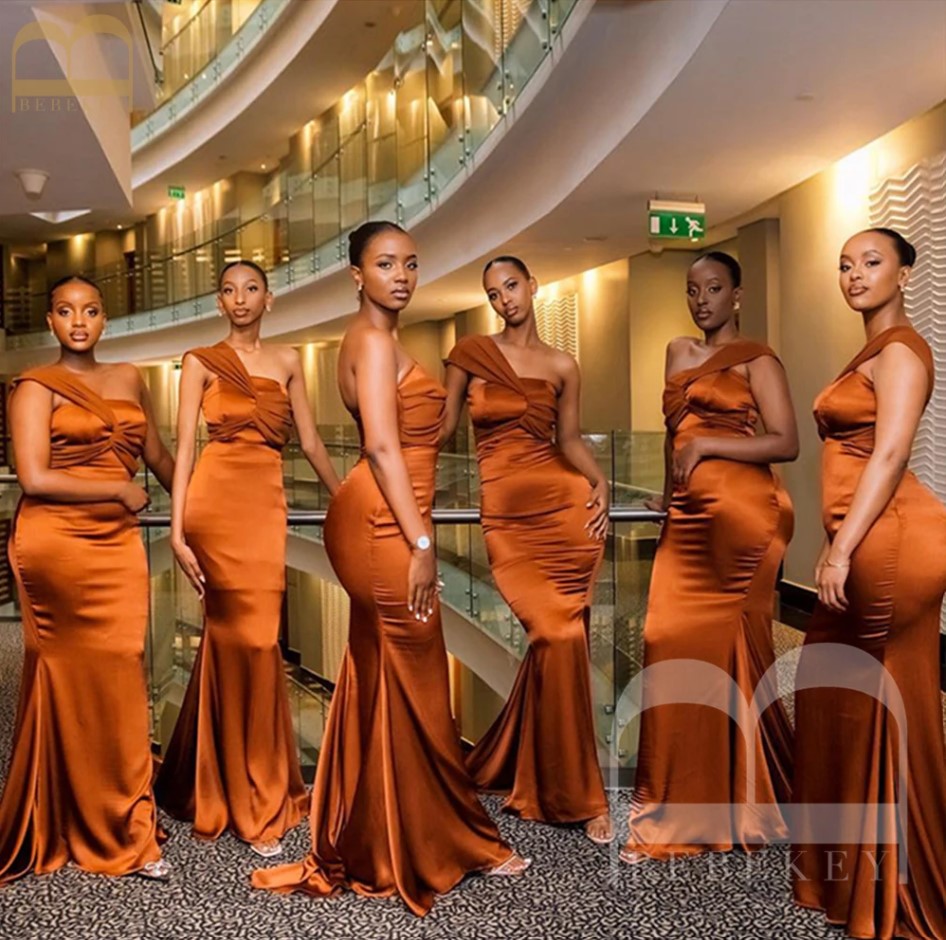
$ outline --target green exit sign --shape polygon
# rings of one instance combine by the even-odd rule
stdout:
[[[185,186],[168,186],[168,197],[181,200],[186,198]]]
[[[649,204],[649,234],[651,239],[682,239],[697,241],[703,238],[706,232],[705,207],[704,203],[651,200]]]

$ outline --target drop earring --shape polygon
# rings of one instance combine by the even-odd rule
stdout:
[[[741,305],[740,302],[736,301],[733,305],[733,309],[736,313],[737,312],[741,309]]]

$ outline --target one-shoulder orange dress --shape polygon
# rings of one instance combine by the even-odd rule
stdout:
[[[910,471],[905,473],[892,497],[853,554],[846,589],[849,606],[843,614],[818,606],[805,640],[797,674],[793,878],[795,900],[801,905],[824,910],[829,921],[844,926],[847,935],[855,938],[946,940],[946,763],[939,683],[940,612],[946,586],[946,508]],[[848,513],[861,475],[873,451],[877,404],[871,380],[858,369],[890,343],[902,343],[915,352],[928,371],[930,393],[934,378],[932,354],[926,342],[910,327],[892,327],[873,338],[816,400],[815,415],[824,444],[822,464],[823,524],[832,539]]]
[[[25,660],[15,729],[13,751],[0,808],[0,883],[31,873],[49,873],[69,863],[90,872],[117,875],[133,873],[160,858],[155,806],[151,788],[152,767],[148,697],[143,663],[149,594],[147,561],[136,517],[119,502],[59,503],[24,495],[19,502],[9,547],[10,564],[17,584],[23,621]],[[137,401],[102,399],[64,366],[31,369],[14,382],[37,382],[66,400],[51,415],[51,467],[78,479],[127,481],[134,476],[146,435],[146,419]]]
[[[212,840],[228,829],[250,844],[278,838],[303,819],[307,800],[292,726],[282,657],[278,644],[282,600],[285,587],[286,519],[281,451],[293,429],[287,392],[273,379],[249,375],[242,359],[224,342],[190,351],[216,376],[204,393],[202,405],[210,439],[199,459],[186,494],[184,534],[206,577],[203,635],[182,709],[155,784],[159,804],[175,817],[192,821],[195,836]]]
[[[411,549],[379,488],[366,458],[362,456],[331,501],[324,531],[329,558],[351,600],[350,634],[331,704],[311,800],[311,853],[300,863],[255,871],[253,885],[282,893],[297,891],[326,898],[346,888],[370,897],[400,896],[412,912],[422,916],[431,908],[435,895],[447,892],[468,873],[497,866],[512,854],[479,802],[464,765],[457,732],[450,712],[447,661],[438,606],[426,623],[417,620],[406,604]],[[398,385],[398,423],[401,447],[421,514],[428,523],[434,494],[438,436],[444,413],[445,391],[415,364]]]
[[[640,743],[627,849],[658,858],[737,848],[749,850],[789,836],[779,805],[790,798],[791,728],[778,697],[774,674],[767,672],[775,660],[771,630],[776,576],[793,528],[793,512],[788,495],[768,465],[714,458],[699,462],[685,485],[675,487],[654,562],[644,632],[645,645]],[[775,353],[762,344],[742,339],[723,347],[700,366],[671,375],[663,396],[666,425],[675,452],[698,436],[745,437],[753,436],[760,415],[748,381],[733,367]]]
[[[589,483],[564,457],[554,441],[559,406],[555,386],[543,379],[518,377],[494,340],[487,336],[468,336],[458,342],[446,360],[481,381],[469,384],[468,405],[475,432],[480,479],[482,528],[493,577],[499,591],[527,633],[529,645],[506,705],[468,757],[467,765],[477,784],[485,790],[509,793],[503,808],[524,818],[557,823],[582,822],[609,812],[597,755],[591,687],[587,621],[596,574],[603,555],[604,543],[590,539],[587,531]]]

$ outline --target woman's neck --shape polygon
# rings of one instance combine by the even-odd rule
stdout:
[[[229,333],[225,341],[230,347],[246,352],[251,352],[259,350],[263,344],[260,338],[260,323],[258,321],[245,327],[232,325]]]
[[[533,311],[529,315],[520,325],[514,325],[505,324],[500,334],[505,344],[525,347],[541,344]]]
[[[83,352],[75,352],[65,348],[61,348],[58,364],[74,372],[90,372],[98,368],[98,364],[95,358],[93,349]]]
[[[887,329],[898,326],[909,326],[910,322],[906,314],[901,294],[881,307],[865,312],[863,316],[866,337],[868,342]]]
[[[736,341],[740,338],[739,332],[734,322],[731,319],[716,329],[716,330],[704,332],[704,344],[708,347],[716,347],[726,345]]]

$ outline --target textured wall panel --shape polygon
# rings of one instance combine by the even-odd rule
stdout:
[[[578,338],[578,297],[577,292],[553,299],[535,300],[534,307],[539,335],[542,341],[555,348],[568,353],[577,359],[579,351]]]

